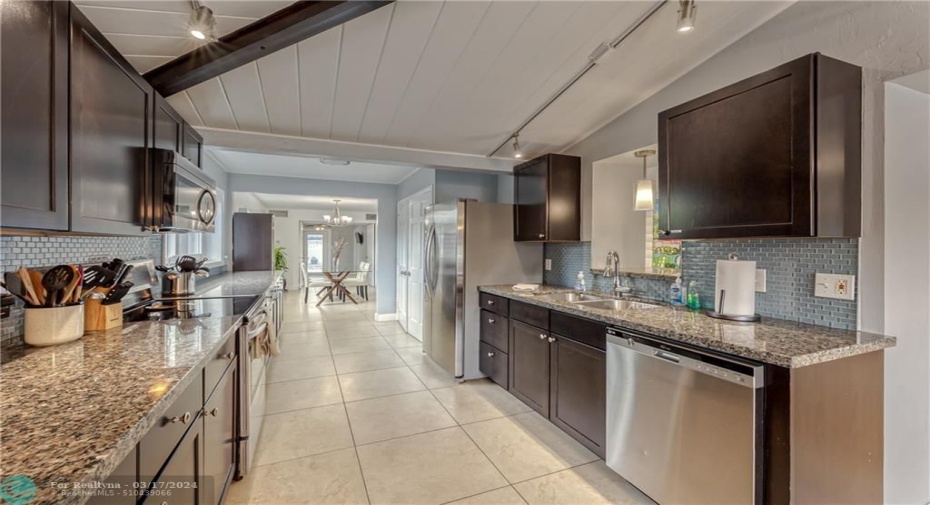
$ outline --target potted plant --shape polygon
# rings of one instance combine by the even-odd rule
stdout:
[[[289,271],[287,254],[284,246],[278,246],[273,250],[274,256],[274,271],[280,271],[286,272]],[[284,287],[286,290],[286,277],[284,280]]]

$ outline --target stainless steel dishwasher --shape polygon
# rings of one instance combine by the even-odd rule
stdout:
[[[762,503],[762,416],[764,381],[762,365],[693,349],[630,333],[624,330],[609,328],[607,338],[607,423],[606,458],[607,465],[654,500],[663,505],[708,504],[716,505]]]

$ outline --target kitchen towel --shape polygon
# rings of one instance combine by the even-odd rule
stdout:
[[[731,255],[731,259],[717,261],[716,268],[715,311],[720,314],[731,316],[751,316],[755,314],[755,281],[756,261],[737,260],[735,255]]]

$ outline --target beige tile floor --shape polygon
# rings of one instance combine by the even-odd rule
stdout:
[[[405,333],[396,322],[374,322],[374,303],[305,305],[294,291],[286,295],[285,323],[281,335],[282,355],[272,361],[268,380],[268,411],[251,474],[230,488],[227,504],[296,504],[480,504],[484,505],[537,504],[653,504],[650,500],[606,467],[601,460],[504,390],[487,380],[458,383],[423,355],[420,342]]]

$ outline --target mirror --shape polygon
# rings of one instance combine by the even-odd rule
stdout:
[[[675,275],[680,261],[680,241],[658,241],[657,236],[657,217],[655,211],[655,199],[658,195],[658,159],[656,154],[647,154],[650,150],[655,152],[658,146],[654,144],[598,161],[593,163],[592,182],[592,223],[591,268],[602,272],[606,265],[606,256],[609,251],[619,252],[622,271],[630,273],[658,273]],[[635,154],[645,150],[646,178],[652,181],[653,203],[651,210],[636,210],[638,183],[643,179],[644,157]]]

